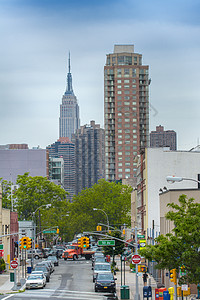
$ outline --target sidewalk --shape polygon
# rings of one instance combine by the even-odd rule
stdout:
[[[117,266],[119,270],[116,274],[115,277],[117,278],[116,285],[117,289],[117,293],[118,299],[122,299],[120,297],[120,289],[121,285],[124,286],[124,285],[129,286],[129,288],[130,300],[134,300],[136,289],[136,273],[132,273],[130,270],[130,267],[127,265],[125,265],[125,284],[124,283],[124,263],[123,261],[122,268],[122,274],[121,271],[121,265],[120,258],[116,257],[116,260]],[[151,285],[152,289],[152,299],[155,299],[155,289],[157,286],[157,285],[154,279],[148,274],[148,276],[147,285]],[[140,300],[144,299],[143,298],[143,284],[142,273],[138,273],[138,286],[140,298]],[[122,278],[122,283],[121,281]]]
[[[19,291],[24,289],[24,285],[22,284],[21,284],[15,288],[14,287],[14,282],[10,281],[10,273],[14,273],[14,270],[12,269],[9,270],[1,274],[0,275],[0,294],[4,294],[15,293]]]

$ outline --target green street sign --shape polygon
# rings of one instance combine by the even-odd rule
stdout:
[[[3,244],[0,244],[0,250],[3,250]]]
[[[138,234],[137,237],[138,238],[144,239],[146,237],[144,235]]]
[[[56,230],[44,230],[43,233],[56,233]]]
[[[115,246],[115,240],[99,240],[98,242],[98,246]]]

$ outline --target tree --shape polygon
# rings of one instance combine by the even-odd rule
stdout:
[[[107,219],[104,213],[98,210],[93,212],[93,208],[102,209],[107,214],[109,221],[110,225],[119,227],[117,226],[124,224],[130,225],[131,192],[132,188],[126,185],[122,185],[119,183],[111,182],[101,179],[98,184],[94,184],[92,188],[88,188],[81,191],[81,193],[73,198],[73,202],[69,204],[69,208],[70,214],[69,219],[71,230],[71,237],[78,233],[85,231],[92,231],[96,230],[96,226],[100,223],[107,224]]]
[[[3,178],[0,178],[0,184],[2,188],[2,207],[5,208],[10,209],[12,208],[11,197],[11,184],[12,184],[9,180],[9,183],[7,180],[3,180]]]
[[[200,259],[200,234],[199,236],[200,228],[200,203],[195,203],[193,198],[187,199],[187,195],[181,195],[179,198],[179,205],[172,203],[168,204],[171,210],[166,214],[166,218],[174,222],[174,228],[171,233],[167,234],[166,236],[160,235],[156,240],[156,245],[147,245],[146,248],[140,251],[141,255],[150,260],[155,260],[157,263],[157,269],[175,269],[179,270],[183,265],[187,274],[179,279],[179,283],[191,283],[198,284],[200,281],[200,267],[199,263]]]
[[[18,175],[16,182],[19,186],[17,190],[14,195],[15,199],[15,207],[17,211],[20,220],[29,220],[32,218],[32,214],[36,211],[38,207],[43,206],[41,205],[51,204],[52,210],[54,207],[56,214],[62,214],[62,210],[66,211],[66,207],[68,206],[68,202],[66,198],[66,193],[64,189],[54,183],[49,181],[46,177],[39,176],[31,177],[27,172],[23,175]],[[48,215],[49,219],[45,222],[50,224],[53,218]]]
[[[123,240],[122,234],[121,231],[117,230],[115,230],[110,233],[109,232],[109,237],[105,239],[111,240],[110,236],[114,237],[116,238],[115,242],[115,246],[114,247],[108,246],[103,246],[104,254],[107,255],[113,256],[113,262],[114,260],[114,256],[120,254],[122,254],[124,251],[125,243],[121,241],[117,240],[119,239]]]

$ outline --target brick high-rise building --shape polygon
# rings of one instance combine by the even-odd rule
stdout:
[[[85,125],[80,127],[72,137],[72,141],[75,145],[75,150],[76,172],[76,178],[75,182],[76,188],[76,195],[83,189],[92,187],[96,183],[98,183],[98,179],[105,178],[105,163],[104,140],[104,129],[100,128],[100,124],[95,124],[95,121],[91,121],[89,125]]]
[[[164,131],[164,127],[160,125],[158,126],[156,126],[156,131],[151,131],[150,136],[150,147],[170,147],[170,150],[176,151],[177,149],[177,142],[176,133],[174,130],[170,130]]]
[[[105,134],[105,159],[106,179],[110,181],[118,180],[122,178],[132,178],[136,176],[136,167],[137,163],[134,161],[135,157],[149,145],[149,65],[142,65],[142,55],[134,52],[134,45],[114,45],[114,53],[107,55],[106,64],[104,68],[104,112]]]
[[[73,91],[72,84],[72,77],[70,69],[70,56],[69,59],[69,70],[67,76],[67,87],[62,99],[62,103],[60,106],[59,130],[59,137],[61,138],[63,137],[67,137],[71,140],[72,133],[73,134],[80,126],[79,111],[79,107],[77,99]]]

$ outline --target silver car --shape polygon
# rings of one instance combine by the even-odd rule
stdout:
[[[105,262],[106,263],[95,263],[94,269],[93,272],[93,282],[95,282],[97,275],[97,274],[102,273],[111,273],[111,268],[110,264]]]

